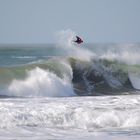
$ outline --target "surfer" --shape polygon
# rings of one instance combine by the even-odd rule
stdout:
[[[76,40],[73,42],[77,42],[75,43],[79,44],[83,43],[83,41],[80,37],[76,36]]]

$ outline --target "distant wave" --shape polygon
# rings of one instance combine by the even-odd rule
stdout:
[[[11,56],[11,58],[13,58],[24,59],[37,58],[36,56]]]

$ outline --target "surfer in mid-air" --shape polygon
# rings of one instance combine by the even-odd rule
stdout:
[[[76,36],[76,40],[74,42],[78,44],[84,43],[83,42],[83,41],[80,37]]]

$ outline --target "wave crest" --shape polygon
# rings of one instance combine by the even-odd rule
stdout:
[[[59,78],[58,76],[53,73],[50,72],[46,70],[46,71],[37,67],[33,70],[28,72],[27,77],[25,80],[13,80],[13,81],[9,87],[8,92],[13,96],[22,96],[26,97],[37,96],[42,96],[55,97],[72,96],[74,95],[73,89],[71,83],[64,78],[64,79]]]

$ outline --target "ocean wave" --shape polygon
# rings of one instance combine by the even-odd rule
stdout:
[[[115,61],[103,59],[96,59],[94,58],[89,61],[71,57],[55,57],[47,60],[37,61],[32,64],[28,64],[21,66],[10,67],[0,68],[0,75],[2,78],[0,82],[2,89],[7,89],[4,94],[7,94],[11,96],[48,96],[55,97],[62,96],[85,95],[91,95],[120,94],[125,91],[131,91],[136,89],[140,89],[139,80],[140,79],[137,75],[139,74],[139,65],[129,65]]]

